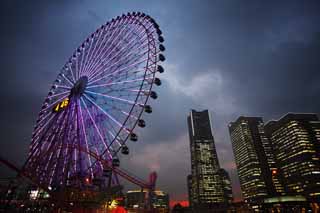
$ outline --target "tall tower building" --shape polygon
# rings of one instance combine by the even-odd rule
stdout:
[[[277,121],[271,121],[266,124],[265,129],[267,134],[271,141],[275,158],[279,172],[283,177],[286,194],[291,195],[303,195],[309,199],[314,200],[320,200],[320,121],[316,114],[291,114],[286,115]]]
[[[248,117],[240,116],[235,122],[231,122],[229,126],[229,131],[237,168],[238,174],[243,195],[246,202],[253,203],[257,203],[262,202],[263,199],[269,196],[273,196],[277,194],[281,194],[283,191],[282,185],[276,173],[277,173],[271,145],[264,131],[264,124],[262,118],[258,117]]]
[[[188,117],[188,123],[190,140],[191,162],[191,175],[188,179],[189,193],[192,197],[188,200],[192,201],[190,204],[195,208],[199,207],[200,208],[212,207],[216,204],[221,204],[225,202],[222,184],[222,180],[218,173],[220,168],[214,142],[212,131],[210,116],[208,110],[198,112],[193,109]]]
[[[219,174],[222,180],[222,185],[223,189],[224,199],[227,204],[231,204],[233,200],[232,188],[231,181],[230,177],[228,173],[225,169],[221,168],[220,170],[219,168]]]
[[[193,198],[192,183],[192,176],[191,174],[187,176],[187,181],[188,195],[188,199],[189,205],[192,209],[193,207],[193,203],[192,198]]]

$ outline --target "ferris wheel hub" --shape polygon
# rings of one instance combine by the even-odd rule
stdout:
[[[86,76],[81,76],[75,84],[71,90],[70,96],[73,97],[81,97],[81,96],[84,92],[86,88],[88,81],[88,77]]]

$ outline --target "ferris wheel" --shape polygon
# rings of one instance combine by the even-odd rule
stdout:
[[[142,117],[142,113],[152,113],[152,107],[147,104],[149,98],[157,99],[157,93],[152,90],[154,85],[161,86],[161,80],[155,76],[157,72],[161,73],[165,70],[158,64],[166,59],[162,53],[166,48],[162,45],[164,39],[157,23],[148,15],[138,12],[133,12],[115,18],[103,25],[93,33],[81,44],[63,67],[51,87],[39,113],[33,133],[27,161],[23,169],[37,182],[46,187],[58,186],[62,187],[77,184],[82,178],[91,179],[102,176],[105,168],[103,164],[99,159],[109,162],[112,167],[120,166],[119,155],[129,155],[128,141],[138,141],[138,136],[135,131],[136,126],[143,128],[146,124]],[[116,177],[114,181],[118,181]]]

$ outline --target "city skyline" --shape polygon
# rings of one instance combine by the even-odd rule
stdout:
[[[320,5],[318,1],[281,1],[252,2],[248,5],[242,1],[187,1],[183,3],[176,1],[149,2],[149,1],[134,2],[128,1],[116,2],[96,0],[98,1],[60,1],[56,2],[42,1],[27,2],[15,1],[5,1],[1,3],[2,47],[3,88],[0,92],[2,98],[1,105],[2,118],[0,122],[2,137],[0,154],[18,165],[22,164],[26,157],[32,131],[39,110],[50,85],[67,59],[86,36],[114,16],[131,11],[143,11],[155,18],[163,31],[166,42],[166,54],[165,72],[161,78],[164,87],[158,88],[159,99],[151,102],[155,113],[145,117],[147,126],[139,135],[140,142],[131,145],[131,154],[123,160],[128,170],[143,178],[147,178],[148,173],[155,169],[159,175],[158,187],[169,193],[174,200],[187,200],[186,176],[190,173],[190,159],[187,127],[185,117],[191,108],[200,110],[209,108],[215,119],[213,126],[218,158],[221,166],[229,172],[237,200],[241,198],[227,125],[241,115],[262,116],[268,121],[290,112],[308,112],[320,114],[320,104],[318,100],[319,84],[319,63],[320,46],[319,39]],[[169,176],[173,171],[181,176]]]

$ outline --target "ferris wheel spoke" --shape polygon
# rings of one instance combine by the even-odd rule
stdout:
[[[111,110],[115,110],[120,113],[126,115],[126,117],[129,115],[127,111],[126,113],[123,109],[119,109],[121,108],[114,106],[116,105],[111,105],[106,103],[105,105],[109,107],[110,107]],[[115,138],[114,134],[110,131],[111,128],[115,133],[118,132],[118,131],[114,129],[113,125],[111,125],[108,121],[107,119],[106,122],[107,124],[108,122],[108,126],[107,129],[109,129],[109,131],[107,131],[112,137],[112,138],[117,140],[119,139]],[[113,144],[114,140],[110,140],[112,141],[110,145],[108,146],[111,146]],[[131,115],[128,117],[136,118],[135,116]],[[116,142],[120,143],[118,141]],[[118,135],[117,137],[119,137]]]
[[[67,118],[63,120],[65,121],[62,125],[57,134],[58,136],[55,143],[53,146],[53,147],[57,147],[59,153],[57,155],[57,159],[54,163],[53,175],[54,174],[58,174],[54,176],[56,176],[63,175],[64,171],[65,164],[63,163],[65,162],[63,156],[65,148],[66,149],[68,149],[68,147],[64,148],[64,143],[66,143],[66,138],[68,131],[70,127],[68,124],[70,123],[70,113],[72,113],[72,104],[68,109],[66,113],[67,114]],[[58,182],[60,181],[59,185],[60,184],[62,184],[62,178],[59,178]],[[60,173],[61,171],[61,175]]]
[[[119,129],[122,129],[126,131],[128,133],[130,132],[125,128],[122,126],[122,124],[118,121],[112,116],[108,113],[96,103],[86,95],[84,93],[84,97],[88,100],[96,107],[100,110],[116,124],[121,128]]]
[[[122,51],[122,50],[126,49],[126,48],[130,50],[133,49],[133,48],[129,46],[129,45],[133,44],[134,47],[137,43],[136,41],[135,43],[135,39],[133,39],[126,43],[128,45],[126,46],[122,47],[118,52],[117,55],[119,55]],[[109,56],[114,52],[112,51],[105,51],[103,52],[108,54],[104,56],[106,57],[102,57],[105,58],[109,58]],[[103,64],[108,64],[108,62],[112,60],[112,59],[116,57],[114,56],[108,60],[107,59],[100,62]],[[89,70],[91,74],[89,75],[92,75],[92,71],[95,70],[97,70],[97,62],[96,65]],[[116,48],[120,43],[123,44],[120,42],[118,42],[117,46],[112,49],[112,50]],[[122,40],[126,40],[124,39],[126,38],[122,39]]]
[[[73,88],[71,87],[65,86],[59,85],[58,84],[58,88],[70,90]]]
[[[103,171],[103,166],[101,162],[102,161],[98,161],[99,164],[102,171]],[[99,153],[96,147],[94,147],[95,150],[98,156],[98,154]]]
[[[75,68],[75,72],[76,74],[75,75],[78,80],[80,77],[78,63],[78,58],[79,58],[77,54],[77,51],[75,54],[74,64]]]
[[[79,66],[79,76],[83,75],[82,74],[83,65],[85,52],[85,48],[83,47],[84,48],[80,48],[81,61],[80,59],[79,62],[80,63]]]
[[[123,102],[129,102],[130,105],[140,105],[139,103],[137,104],[135,100],[135,99],[137,96],[138,93],[139,95],[139,97],[146,96],[150,93],[150,90],[135,90],[123,88],[122,89],[106,91],[100,92],[86,91],[86,93],[101,96],[108,99],[112,99]],[[113,92],[117,94],[116,95],[120,96],[120,95],[124,98],[120,98],[110,95],[106,95],[107,93],[112,94]],[[136,88],[140,87],[140,85],[139,86],[135,86],[132,88]],[[123,97],[127,97],[127,99],[125,98]],[[113,105],[112,107],[114,107]]]
[[[74,138],[70,138],[70,135],[73,135],[73,125],[67,125],[65,129],[64,135],[62,140],[63,142],[63,144],[62,144],[65,151],[64,154],[62,154],[64,162],[63,161],[62,168],[62,175],[63,177],[61,178],[64,183],[65,184],[66,184],[67,178],[68,172],[69,174],[70,161],[71,157],[70,155],[72,151],[72,147],[74,140],[75,142],[75,136]],[[70,110],[69,114],[69,118],[66,119],[68,119],[67,124],[72,124],[71,120],[77,120],[76,117],[76,107],[74,102],[71,102]],[[65,144],[67,145],[65,148]]]
[[[82,124],[82,129],[85,141],[87,152],[89,152],[88,142],[87,135],[85,129],[84,118],[83,120],[82,110],[79,98],[77,101],[77,103],[79,107],[80,120]],[[89,154],[87,154],[89,161],[90,165],[92,165],[92,163],[91,158]],[[91,176],[93,176],[93,172],[91,168],[90,173],[91,171]]]
[[[49,128],[49,126],[41,136],[41,138],[39,138],[39,141],[34,148],[30,150],[28,160],[27,158],[27,162],[28,162],[30,158],[31,162],[37,162],[43,153],[45,153],[52,147],[53,143],[50,142],[56,137],[54,137],[57,133],[57,129],[59,128],[60,124],[63,120],[60,121],[60,118],[64,116],[64,112],[63,114],[58,115],[56,120],[52,124],[52,128]],[[46,145],[46,141],[50,145],[46,148],[48,149],[42,148]],[[35,142],[37,141],[33,140],[35,144]],[[59,125],[56,124],[59,123]],[[48,141],[47,140],[51,139]]]
[[[76,82],[77,79],[75,78],[72,67],[72,62],[68,62],[67,65],[68,66],[64,69],[67,71],[69,71],[74,82]]]
[[[129,79],[144,78],[145,78],[145,74],[146,70],[145,67],[138,67],[140,68],[135,68],[127,70],[124,71],[119,73],[115,76],[113,76],[110,78],[114,81],[120,81]]]
[[[42,127],[40,127],[40,129],[34,131],[36,132],[33,138],[37,138],[39,135],[44,129],[45,128],[46,128],[51,121],[51,120],[56,116],[52,114],[53,116],[47,120],[45,124],[42,125]],[[35,140],[34,142],[36,142]]]
[[[87,59],[88,61],[88,57],[90,54],[90,49],[91,51],[93,41],[92,41],[89,39],[88,39],[90,43],[89,46],[88,51],[87,52],[85,51],[83,52],[88,54],[86,54],[84,61],[84,66],[83,64],[84,68],[83,66],[82,70],[85,70],[86,67],[88,62]],[[86,50],[88,49],[84,49]]]
[[[84,104],[85,110],[86,110],[88,115],[89,115],[89,117],[95,128],[102,142],[105,146],[105,147],[108,151],[110,159],[111,159],[110,148],[104,139],[98,127],[97,126],[97,125],[92,116],[87,106],[87,105],[83,99],[81,98],[82,103]]]
[[[139,70],[137,71],[122,73],[113,78],[111,83],[100,84],[96,84],[91,86],[88,86],[88,88],[95,88],[100,89],[98,88],[104,87],[109,89],[109,91],[117,90],[117,88],[121,85],[123,85],[123,89],[132,88],[139,88],[141,85],[152,84],[153,80],[154,73],[150,73],[143,70]],[[133,76],[129,78],[128,76]]]
[[[42,142],[46,140],[46,134],[48,133],[49,129],[50,128],[47,128],[44,134],[42,134],[39,138],[38,136],[33,139],[33,143],[31,145],[32,147],[30,149],[29,156],[28,158],[36,156],[39,154],[41,154],[42,148],[45,142]],[[38,142],[38,143],[35,142],[39,141]]]
[[[79,68],[80,72],[80,76],[84,75],[83,74],[83,70],[86,63],[86,58],[88,54],[86,51],[86,47],[83,47],[83,51],[81,53],[81,59]]]
[[[131,64],[133,64],[133,66],[136,66],[148,60],[147,56],[143,53],[139,55],[129,55],[125,57],[123,57],[119,60],[114,62],[106,67],[104,67],[102,66],[97,69],[96,73],[95,73],[88,78],[90,79],[89,81],[90,83],[95,80],[95,79],[100,77],[106,75],[108,76],[113,75],[116,73],[125,72],[128,68],[132,67]],[[121,71],[116,71],[119,70]]]
[[[65,94],[70,93],[70,91],[66,91],[58,93],[57,93],[53,95],[50,95],[49,98],[51,98],[59,96]]]
[[[49,134],[45,139],[48,138],[48,139],[44,141],[48,143],[47,149],[42,152],[48,153],[49,151],[51,152],[53,148],[55,148],[59,147],[59,141],[61,144],[63,140],[60,139],[63,134],[65,134],[63,130],[67,127],[68,122],[67,121],[68,117],[67,119],[62,119],[62,121],[60,125],[58,125],[57,123],[56,128],[52,133],[51,132],[52,138]],[[69,112],[65,112],[63,116],[64,117],[67,113],[69,116]],[[51,137],[51,141],[50,138]]]
[[[96,79],[95,78],[91,79],[89,79],[88,84],[88,86],[90,86],[95,83],[110,76],[125,70],[143,63],[147,61],[147,59],[143,59],[139,61],[138,61],[123,68],[115,70],[114,72],[110,73],[106,73],[107,75],[102,76]]]
[[[115,44],[117,45],[113,45],[113,42],[118,40],[117,39],[119,38],[120,34],[124,32],[124,28],[123,29],[112,42],[109,46],[104,52],[103,50],[103,54],[106,53],[108,54],[103,58],[108,58],[121,43],[122,45],[122,42],[119,42]],[[124,41],[125,41],[130,34],[134,29],[132,27],[131,30],[128,30],[125,32],[127,34],[119,40]],[[96,70],[98,64],[96,61],[96,63],[91,66],[90,65],[89,72],[93,72],[91,71]],[[135,40],[132,40],[127,43],[131,43]],[[126,26],[125,28],[128,29],[128,28],[130,29],[130,27]],[[98,58],[102,55],[100,55],[96,58]]]
[[[153,75],[155,73],[150,71],[150,67],[153,67],[151,66],[137,66],[130,69],[127,69],[123,71],[112,77],[114,77],[113,80],[113,81],[118,80],[116,81],[135,78],[141,77],[139,78],[145,78],[149,76],[149,75]]]
[[[113,56],[109,61],[105,63],[106,62],[101,63],[89,77],[89,78],[93,78],[97,73],[103,73],[109,70],[113,67],[118,66],[120,66],[124,64],[128,64],[132,62],[133,61],[137,61],[142,59],[143,58],[147,58],[146,52],[147,54],[148,50],[146,50],[143,52],[141,52],[145,49],[139,49],[139,54],[134,53],[135,48],[131,47],[129,47],[129,52],[127,49],[126,51],[122,51],[122,55],[118,56],[120,55]]]
[[[106,44],[102,46],[108,45],[108,44],[110,40],[113,36],[116,31],[117,33],[117,30],[119,30],[117,27],[113,26],[109,28],[110,30],[111,28],[111,36],[108,36],[110,34],[106,34],[104,37],[103,41],[104,41],[106,37],[108,38],[107,41],[104,42]],[[94,61],[96,57],[94,57],[95,53],[95,51],[93,57],[92,54],[90,56],[88,60],[84,69],[86,70],[86,73],[84,74],[87,74],[87,71]],[[101,47],[101,44],[100,45]]]
[[[52,112],[48,112],[47,114],[41,117],[39,117],[38,122],[35,124],[38,126],[49,117],[52,116],[54,116]]]
[[[107,43],[106,41],[104,46],[103,44],[103,49],[105,46],[109,46],[109,49],[111,45],[112,46],[114,40],[112,40],[113,36],[115,32],[118,32],[117,36],[118,35],[122,33],[120,32],[124,29],[119,28],[115,28],[112,33],[109,37]],[[99,53],[96,57],[96,55],[92,57],[91,58],[90,62],[87,68],[87,69],[88,74],[91,70],[93,66],[95,66],[96,61],[100,58],[101,51],[100,50],[100,54]],[[103,50],[103,54],[108,51],[108,47],[104,52]],[[111,44],[109,44],[109,43],[111,39]],[[98,53],[99,51],[99,50],[97,51]]]
[[[109,119],[105,119],[105,125],[106,123],[105,129],[108,129],[107,133],[108,133],[110,134],[107,134],[111,136],[110,141],[112,142],[108,145],[111,147],[113,147],[110,145],[112,145],[115,139],[114,134],[115,134],[118,135],[119,130],[116,130],[114,126],[110,121],[109,123]],[[107,103],[103,106],[109,106],[109,107],[114,109],[117,107],[109,105]],[[113,135],[112,130],[114,133]],[[119,110],[118,107],[117,110]],[[98,109],[97,109],[97,110],[101,111]],[[121,129],[120,130],[121,132]]]
[[[141,78],[137,79],[131,80],[122,81],[114,82],[103,84],[98,84],[90,86],[87,86],[87,89],[95,88],[99,87],[103,87],[115,85],[130,83],[144,81],[142,80],[152,79],[150,78]]]
[[[103,55],[101,57],[101,54],[109,53],[107,54],[110,55],[114,48],[116,48],[119,43],[119,42],[114,45],[114,43],[120,36],[125,30],[127,33],[128,25],[127,23],[123,23],[123,25],[126,27],[120,27],[116,26],[114,31],[112,32],[111,36],[109,36],[108,42],[105,42],[105,45],[103,45],[102,49],[100,45],[99,51],[100,49],[100,53],[95,57],[96,59],[95,61],[94,59],[88,68],[88,72],[91,72],[92,70],[96,65],[99,61],[98,59],[100,59]],[[116,36],[114,37],[115,32],[118,32]],[[107,47],[103,52],[102,50],[107,46]],[[104,58],[107,57],[109,56],[105,56]],[[125,39],[125,37],[122,38]],[[125,20],[124,22],[126,22]]]
[[[91,52],[91,56],[92,54],[94,57],[96,50],[96,48],[98,43],[100,44],[99,40],[100,40],[102,35],[103,35],[104,30],[100,30],[98,33],[100,34],[94,34],[91,42],[93,43],[95,41],[94,47],[93,48]],[[96,35],[97,37],[96,42],[95,39]]]
[[[72,86],[73,86],[75,82],[72,82],[68,77],[63,74],[59,75],[61,76]]]
[[[97,73],[102,70],[106,70],[120,62],[121,60],[116,61],[118,62],[111,62],[117,58],[127,59],[128,58],[131,56],[135,56],[135,58],[137,58],[143,56],[147,51],[137,56],[136,54],[129,54],[131,53],[135,50],[139,48],[139,51],[143,50],[146,46],[138,46],[137,47],[138,43],[134,43],[133,46],[124,48],[123,48],[117,52],[119,53],[106,61],[102,61],[100,65],[93,70],[96,70],[90,73],[89,78],[91,78]],[[104,65],[107,65],[105,68]]]
[[[110,146],[112,146],[114,143],[116,141],[119,147],[117,148],[119,148],[124,145],[124,142],[122,143],[119,141],[123,141],[118,135],[117,137],[113,134],[111,134],[113,133],[109,131],[109,134],[115,139],[111,142]],[[119,109],[118,109],[120,112],[128,116],[128,113],[123,111]],[[137,118],[134,116],[130,115],[130,117]],[[116,152],[118,151],[114,152],[114,153],[118,153]],[[112,128],[112,125],[111,126]]]
[[[134,101],[129,100],[125,99],[112,96],[96,92],[94,92],[86,90],[85,93],[89,93],[95,95],[101,96],[106,98],[120,101],[127,103],[131,105],[139,105],[139,103],[137,103]],[[95,105],[95,102],[91,100],[88,96],[84,94],[84,97],[88,98],[88,100],[92,101]]]
[[[89,78],[89,83],[90,85],[96,82],[118,73],[123,73],[130,70],[130,68],[140,69],[139,64],[141,67],[141,64],[146,62],[148,60],[144,58],[140,59],[140,60],[128,65],[124,66],[126,64],[119,65],[116,67],[113,66],[113,68],[110,66],[107,68],[103,70],[100,69],[100,74],[93,76],[91,77],[93,78]]]
[[[111,134],[113,138],[115,138],[114,142],[115,140],[119,146],[120,148],[123,144],[124,143],[120,143],[121,139],[120,140],[119,142],[119,140],[117,137],[110,132],[110,134]],[[113,143],[113,142],[112,141],[112,143]]]

